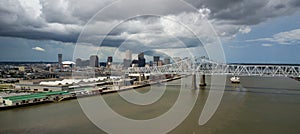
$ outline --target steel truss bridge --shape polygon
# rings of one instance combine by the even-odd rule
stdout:
[[[125,73],[128,74],[146,73],[155,74],[190,74],[213,75],[222,75],[243,76],[265,76],[274,77],[278,76],[285,77],[299,77],[300,75],[300,66],[286,65],[253,65],[231,64],[219,63],[203,58],[189,58],[174,63],[161,66],[143,67],[134,67],[128,68]]]

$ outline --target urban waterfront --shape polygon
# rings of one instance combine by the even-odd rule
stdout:
[[[2,0],[0,6],[0,134],[55,134],[59,133],[74,134],[102,134],[106,133],[119,134],[234,134],[300,134],[300,57],[300,0],[264,0],[260,1],[232,0],[80,0],[56,0],[52,1],[40,0]]]
[[[194,90],[188,87],[185,89],[180,89],[181,80],[177,80],[166,83],[166,90],[162,98],[157,102],[146,107],[143,107],[130,104],[124,100],[116,93],[103,95],[108,104],[118,113],[126,117],[138,120],[150,119],[160,115],[168,110],[174,103],[178,96],[179,90],[192,90],[194,94],[198,93],[198,98],[195,106],[193,110],[183,122],[169,133],[219,133],[223,134],[242,133],[300,133],[299,122],[300,124],[300,116],[297,115],[300,113],[300,82],[293,79],[282,77],[241,77],[241,84],[232,84],[227,78],[226,89],[222,101],[217,111],[211,119],[203,126],[198,126],[198,120],[209,92],[209,77],[205,90],[198,89]],[[85,115],[76,99],[74,100],[68,100],[58,103],[53,103],[23,107],[0,111],[1,123],[1,128],[0,133],[105,133],[94,125]],[[149,91],[150,87],[144,87],[136,90],[141,93]],[[94,97],[80,98],[90,101],[96,100],[100,96],[92,96]],[[164,90],[164,86],[158,85],[154,85],[156,90]],[[181,79],[184,81],[189,81],[191,77]]]

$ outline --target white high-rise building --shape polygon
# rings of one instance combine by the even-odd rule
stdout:
[[[132,51],[130,50],[126,50],[125,59],[128,60],[132,60]]]

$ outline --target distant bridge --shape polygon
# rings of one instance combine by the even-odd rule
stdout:
[[[194,73],[205,75],[222,75],[243,76],[268,76],[273,77],[277,76],[292,77],[299,77],[300,75],[300,66],[286,65],[247,65],[231,64],[219,63],[208,60],[209,59],[199,58],[195,59],[189,58],[190,59],[185,59],[174,63],[161,66],[143,67],[132,67],[128,69],[125,73],[128,74],[147,73],[154,74],[196,74]]]

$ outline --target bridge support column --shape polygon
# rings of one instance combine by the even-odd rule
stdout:
[[[192,74],[192,89],[197,89],[196,78],[196,74]]]
[[[200,87],[205,87],[206,85],[205,79],[205,75],[203,75],[205,74],[201,75],[200,82],[199,86],[200,84]]]
[[[143,78],[142,80],[143,75],[141,74],[139,74],[139,82],[142,82]]]

